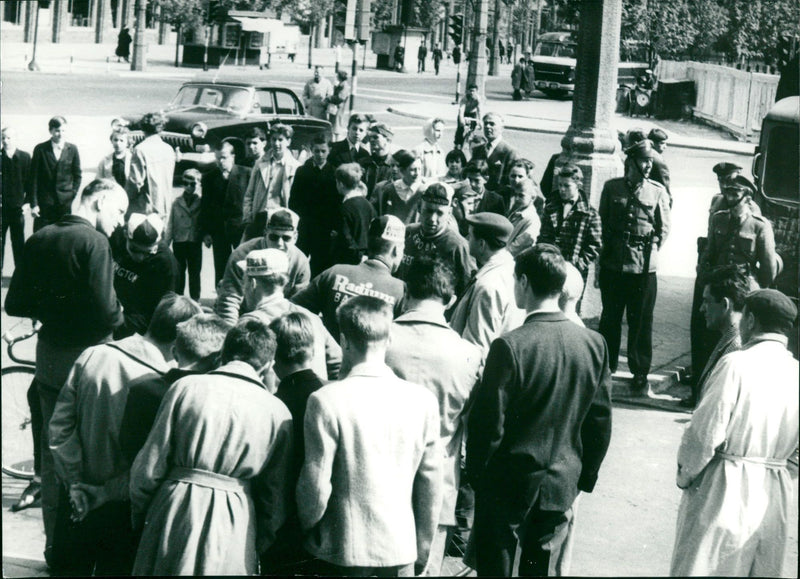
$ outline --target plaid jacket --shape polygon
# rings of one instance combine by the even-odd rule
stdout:
[[[599,254],[602,243],[602,233],[600,217],[597,211],[586,203],[580,195],[566,218],[562,218],[563,206],[560,198],[556,195],[545,207],[542,217],[541,233],[538,239],[538,243],[548,243],[558,246],[566,260],[573,264],[585,276],[589,267],[595,260]]]

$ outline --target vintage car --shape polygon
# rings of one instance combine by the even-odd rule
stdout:
[[[193,166],[203,169],[214,162],[213,150],[224,139],[233,137],[242,140],[237,145],[237,156],[244,151],[244,137],[253,127],[259,127],[267,133],[271,124],[280,123],[291,126],[294,131],[291,146],[294,155],[301,161],[307,157],[313,138],[320,133],[330,139],[332,135],[330,122],[307,115],[299,98],[291,89],[272,85],[257,85],[241,82],[214,82],[194,81],[183,84],[170,104],[161,111],[168,119],[161,138],[178,151],[181,170]],[[141,117],[116,119],[114,123],[127,124],[132,131],[132,144],[139,143],[144,137],[139,125]]]

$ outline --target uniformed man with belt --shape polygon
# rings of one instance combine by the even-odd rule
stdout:
[[[692,389],[692,395],[681,404],[687,407],[694,407],[697,399],[699,376],[705,366],[712,351],[719,338],[719,333],[707,327],[705,319],[700,310],[705,282],[698,276],[695,283],[690,324],[691,364],[692,371],[690,382]],[[721,210],[728,209],[723,191],[726,184],[740,175],[743,167],[729,162],[719,162],[712,169],[716,175],[719,186],[719,193],[712,198],[709,210],[709,230],[714,215]],[[746,195],[742,201],[753,215],[761,215],[760,209],[750,196]],[[708,242],[708,237],[698,237],[697,241],[698,259],[699,265]]]
[[[728,181],[723,187],[726,208],[715,213],[711,218],[707,244],[698,264],[698,273],[700,277],[719,267],[735,267],[741,270],[750,278],[753,289],[764,288],[772,284],[780,269],[780,259],[775,250],[774,236],[770,222],[759,214],[755,213],[747,201],[755,192],[755,186],[748,180],[740,175]]]
[[[599,330],[606,340],[609,348],[609,364],[612,371],[616,371],[620,349],[622,316],[627,309],[629,328],[627,351],[629,367],[633,375],[632,390],[646,393],[652,356],[652,324],[657,288],[656,268],[658,251],[667,237],[670,227],[669,197],[664,187],[648,178],[653,165],[654,152],[651,141],[644,139],[625,149],[627,159],[624,177],[612,179],[605,183],[601,196],[599,211],[602,223],[603,246],[600,255],[599,282],[603,307]]]

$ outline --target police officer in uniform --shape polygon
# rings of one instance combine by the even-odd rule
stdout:
[[[606,340],[609,348],[609,364],[613,373],[617,368],[621,338],[622,317],[626,310],[629,327],[627,350],[629,367],[633,375],[632,390],[642,393],[647,391],[647,380],[652,358],[652,322],[657,289],[656,267],[658,251],[665,241],[670,229],[670,211],[668,194],[663,186],[648,178],[653,165],[654,151],[651,141],[645,139],[635,143],[626,149],[625,176],[606,181],[602,192],[599,210],[602,223],[602,249],[599,262],[599,282],[603,307],[599,330]]]
[[[718,333],[707,328],[705,318],[700,310],[702,299],[704,283],[698,275],[694,288],[690,324],[691,362],[692,373],[690,379],[690,384],[692,388],[692,395],[681,403],[684,407],[694,407],[697,399],[698,380],[719,337]],[[724,185],[730,180],[740,175],[743,167],[729,162],[719,162],[712,169],[716,175],[719,186],[719,193],[712,198],[709,210],[709,229],[714,214],[726,208],[723,192]],[[697,241],[698,261],[699,265],[708,241],[708,237],[698,237]],[[743,200],[754,214],[760,215],[760,208],[749,196]]]
[[[698,310],[702,299],[702,289],[710,273],[725,268],[737,269],[749,278],[751,289],[765,288],[772,284],[782,268],[782,260],[776,252],[773,230],[769,221],[762,216],[752,197],[755,192],[755,186],[743,176],[737,174],[721,182],[722,202],[716,201],[716,207],[722,207],[711,216],[707,241],[698,260],[696,292],[693,308]],[[693,374],[699,374],[705,366],[712,351],[720,336],[718,332],[704,328],[701,332],[699,324],[693,317],[691,326]],[[692,396],[681,404],[691,407],[695,405],[699,394],[697,380],[692,379]],[[701,293],[697,297],[698,287]]]
[[[765,288],[772,284],[780,269],[780,259],[775,250],[774,234],[770,222],[760,214],[754,213],[748,201],[755,192],[755,186],[747,179],[740,175],[723,184],[723,194],[726,208],[715,213],[711,218],[707,244],[698,265],[698,273],[701,278],[715,269],[722,267],[737,267],[750,278],[752,289]]]

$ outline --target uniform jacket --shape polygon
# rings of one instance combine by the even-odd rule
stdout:
[[[221,170],[217,165],[204,175],[202,181],[202,198],[200,227],[203,235],[219,235],[227,231],[236,231],[242,227],[243,212],[243,200],[249,177],[248,169],[239,165],[234,165],[227,180],[223,179]]]
[[[164,234],[163,239],[164,244],[168,246],[173,242],[202,242],[203,237],[200,225],[202,208],[202,198],[196,196],[195,200],[189,205],[184,194],[181,195],[175,199]]]
[[[249,179],[243,200],[243,223],[252,223],[257,213],[267,211],[269,197],[270,193],[269,186],[272,157],[270,152],[257,161],[251,171]],[[280,187],[280,207],[288,207],[292,183],[296,170],[300,165],[287,148],[282,160],[282,171]]]
[[[668,196],[665,189],[659,184],[647,179],[634,189],[629,186],[625,178],[615,178],[606,182],[602,190],[599,209],[602,227],[602,249],[600,255],[600,266],[611,271],[630,273],[642,273],[646,257],[646,246],[652,246],[648,272],[656,272],[658,259],[658,251],[666,239],[670,230],[671,221]],[[648,240],[652,234],[652,242]]]
[[[18,209],[30,201],[29,197],[31,188],[31,155],[17,148],[12,157],[8,157],[4,148],[2,159],[2,205],[4,209]]]
[[[521,210],[512,210],[508,217],[512,224],[513,228],[507,244],[508,251],[515,257],[525,250],[533,246],[537,241],[541,227],[541,222],[535,207],[532,203],[529,206]]]
[[[130,383],[145,376],[161,376],[168,371],[169,365],[158,348],[139,334],[117,341],[88,348],[77,360],[60,392],[49,427],[49,441],[59,478],[67,485],[77,482],[84,482],[94,485],[104,485],[116,500],[128,500],[128,473],[130,465],[120,446],[120,433]]]
[[[172,189],[172,184],[175,167],[175,153],[171,147],[163,141],[159,135],[149,135],[133,149],[128,190],[130,201],[128,213],[147,213],[156,212],[166,221],[171,207],[173,198]]]
[[[96,178],[99,179],[103,178],[108,179],[115,180],[113,173],[113,166],[114,154],[112,153],[103,158],[100,162],[97,169]],[[124,164],[124,174],[126,181],[130,178],[131,163],[133,156],[131,150],[126,149],[123,156]]]
[[[778,273],[778,263],[772,226],[763,216],[754,214],[743,206],[741,214],[737,216],[729,210],[719,211],[712,216],[707,245],[700,260],[699,271],[702,275],[707,275],[717,267],[733,265],[744,267],[746,275],[754,277],[761,287],[768,287],[774,280]]]
[[[435,315],[414,309],[408,310],[394,321],[391,330],[391,343],[386,355],[386,363],[399,378],[421,385],[431,391],[438,400],[441,445],[444,451],[443,468],[443,499],[438,525],[456,525],[455,511],[460,479],[462,442],[465,429],[465,418],[469,396],[480,377],[482,355],[479,349],[462,338],[448,326],[443,315]]]
[[[520,326],[524,320],[525,312],[517,307],[514,295],[515,278],[514,274],[515,258],[506,250],[500,250],[487,261],[477,272],[453,310],[450,325],[461,337],[478,346],[485,357],[493,340]]]
[[[468,476],[476,491],[496,498],[498,508],[511,518],[522,516],[538,501],[538,509],[564,512],[571,507],[579,491],[591,492],[596,482],[599,469],[608,448],[611,432],[611,384],[607,347],[603,338],[596,332],[579,327],[559,312],[530,313],[523,326],[494,341],[488,354],[482,380],[473,399],[469,418],[466,459]]]
[[[677,485],[685,489],[679,507],[676,538],[671,570],[672,576],[781,576],[785,553],[788,546],[790,511],[796,491],[797,467],[789,465],[787,460],[797,456],[799,426],[798,389],[798,364],[777,336],[766,334],[751,340],[742,350],[723,356],[707,380],[705,391],[683,436],[678,453]]]
[[[489,178],[486,184],[486,188],[493,191],[499,191],[500,188],[508,184],[508,175],[512,165],[517,159],[517,154],[515,150],[503,140],[500,140],[490,154],[487,157],[487,150],[488,144],[480,145],[472,148],[471,155],[471,160],[485,159],[488,165]]]
[[[242,244],[233,251],[227,263],[223,277],[219,284],[218,295],[214,308],[216,313],[233,324],[238,320],[243,298],[244,270],[238,263],[243,261],[251,251],[264,249],[268,248],[265,237],[259,237]],[[288,282],[284,289],[284,295],[290,297],[307,286],[311,278],[308,258],[292,244],[287,251],[289,266]]]
[[[277,531],[284,521],[291,498],[290,471],[293,451],[291,415],[285,405],[265,390],[255,370],[244,362],[233,361],[203,376],[189,376],[177,381],[166,393],[150,435],[132,467],[130,491],[132,515],[136,527],[145,524],[133,571],[133,575],[253,575],[257,572],[258,557],[274,540]]]
[[[73,347],[94,345],[104,340],[123,322],[123,315],[114,287],[114,271],[112,254],[108,239],[83,218],[69,214],[57,222],[34,233],[25,244],[22,261],[15,268],[6,297],[5,308],[8,315],[35,318],[43,323],[38,338],[55,345]]]
[[[359,162],[363,159],[368,159],[370,156],[370,149],[363,143],[358,143],[358,150],[355,154],[352,154],[349,140],[345,138],[341,141],[337,141],[331,144],[330,151],[327,161],[334,169],[343,164],[348,163]]]
[[[421,386],[399,379],[384,364],[360,364],[353,367],[345,379],[327,385],[310,396],[307,404],[304,427],[306,458],[297,486],[297,504],[301,524],[307,533],[304,547],[314,556],[339,566],[394,566],[427,561],[431,540],[439,517],[442,487],[439,411],[435,396]]]
[[[590,266],[596,259],[599,254],[602,243],[602,231],[599,213],[579,196],[565,218],[563,216],[563,203],[557,194],[545,207],[542,218],[542,225],[538,242],[556,245],[561,251],[566,260],[573,264],[585,276]]]
[[[82,174],[80,158],[77,147],[73,144],[65,142],[59,160],[55,159],[51,141],[48,140],[35,146],[31,162],[31,207],[45,208],[59,206],[68,208],[80,188]]]
[[[359,295],[364,295],[381,299],[393,307],[394,315],[400,315],[405,291],[405,283],[393,276],[387,265],[378,259],[370,258],[357,265],[337,264],[317,275],[307,287],[293,296],[292,301],[317,314],[321,314],[324,324],[335,338],[339,340],[339,327],[336,318],[336,309],[349,298]]]

